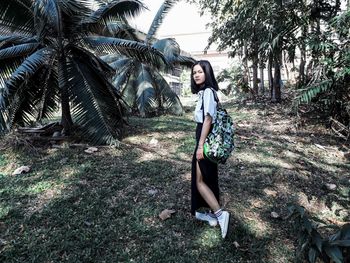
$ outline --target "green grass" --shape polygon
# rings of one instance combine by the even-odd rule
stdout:
[[[286,203],[299,199],[294,196],[301,191],[323,202],[329,202],[338,209],[348,209],[350,182],[341,179],[349,172],[345,160],[336,157],[331,163],[321,151],[310,143],[303,142],[304,136],[292,135],[299,145],[291,145],[279,140],[279,135],[288,134],[279,125],[274,132],[268,129],[270,114],[256,114],[263,109],[233,105],[227,106],[234,116],[237,126],[237,151],[225,166],[220,167],[221,201],[232,215],[229,234],[225,241],[221,239],[219,228],[212,228],[207,224],[194,220],[190,214],[190,178],[191,160],[194,144],[194,124],[191,120],[191,113],[181,117],[164,116],[150,119],[132,118],[122,144],[119,148],[102,147],[94,154],[86,154],[83,148],[73,148],[65,147],[60,149],[38,148],[33,152],[30,148],[23,150],[3,150],[0,156],[0,262],[198,262],[293,262],[295,254],[295,238],[290,226],[292,222],[271,218],[270,212],[286,213]],[[334,193],[329,193],[323,189],[321,183],[337,181],[340,189]],[[14,176],[12,171],[20,165],[31,165],[31,173]],[[172,209],[176,211],[169,220],[162,221],[158,216],[163,209]],[[346,220],[344,213],[336,215],[335,211],[329,210],[326,214],[330,219]],[[325,214],[316,208],[312,212],[316,216]],[[310,174],[309,178],[298,176],[307,170]],[[274,117],[283,119],[287,117],[275,113]],[[151,139],[156,139],[158,144],[150,145]],[[294,167],[293,174],[286,163]],[[267,194],[275,190],[277,195]],[[240,245],[237,249],[234,245],[235,241]]]

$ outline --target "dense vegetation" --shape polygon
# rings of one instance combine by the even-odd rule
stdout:
[[[171,40],[160,42],[153,47],[148,44],[166,11],[162,10],[151,27],[147,41],[143,42],[136,39],[134,31],[127,23],[127,17],[137,14],[145,7],[139,0],[123,1],[119,0],[107,1],[64,0],[60,1],[54,0],[37,1],[27,0],[16,0],[14,1],[0,1],[0,61],[1,65],[0,78],[0,132],[8,131],[18,126],[29,125],[34,121],[40,122],[50,117],[60,109],[61,113],[61,135],[69,135],[73,128],[73,124],[77,125],[81,132],[82,137],[94,143],[113,143],[121,132],[127,107],[120,90],[112,84],[112,78],[117,73],[117,82],[130,76],[120,74],[125,68],[125,63],[117,63],[117,67],[111,67],[98,56],[115,53],[130,65],[132,60],[136,66],[129,68],[137,75],[132,89],[137,91],[140,108],[145,108],[149,102],[149,87],[145,84],[149,79],[144,69],[151,66],[153,70],[171,69],[171,63],[182,62],[191,63],[192,59],[180,56],[178,44]],[[158,87],[159,94],[155,98],[170,98],[170,103],[178,114],[182,112],[182,107],[176,95],[172,92],[164,79],[157,71],[152,80]],[[175,1],[165,1],[164,5],[168,10]],[[160,103],[159,107],[166,103]]]
[[[143,40],[139,39],[136,35],[131,35],[131,39],[151,46],[163,54],[166,61],[165,68],[160,69],[151,61],[145,61],[141,60],[136,57],[126,57],[119,54],[105,55],[104,60],[117,71],[113,79],[113,84],[121,93],[125,101],[129,106],[132,112],[140,114],[140,116],[146,117],[168,113],[180,116],[183,112],[182,104],[179,98],[164,78],[161,71],[166,72],[170,72],[181,71],[180,67],[190,67],[195,60],[187,56],[181,55],[180,47],[174,38],[158,39],[155,38],[156,33],[162,23],[165,16],[177,1],[172,1],[166,0],[160,7],[154,18],[146,35]]]
[[[234,1],[230,0],[222,1],[211,0],[207,1],[193,1],[199,4],[203,11],[210,13],[213,20],[210,25],[213,31],[209,45],[213,42],[217,42],[220,49],[229,49],[232,56],[239,55],[241,57],[246,79],[245,83],[249,82],[252,76],[253,85],[252,90],[254,96],[258,95],[264,89],[263,85],[259,86],[258,73],[260,68],[260,82],[264,84],[264,76],[263,71],[266,67],[268,71],[268,81],[272,101],[281,101],[281,68],[284,67],[287,80],[297,89],[296,104],[311,103],[316,106],[318,111],[338,122],[342,123],[349,131],[350,117],[350,61],[349,44],[350,34],[349,30],[350,20],[349,1],[332,0],[301,0],[295,1],[273,0],[257,1],[253,0],[243,1]],[[350,135],[343,129],[345,137]],[[252,74],[248,70],[252,66]],[[296,73],[294,78],[289,76]]]
[[[192,59],[181,55],[178,44],[172,39],[155,40],[154,36],[164,16],[176,1],[165,1],[157,13],[145,39],[141,41],[126,19],[140,12],[144,6],[139,0],[97,0],[93,1],[81,0],[1,0],[0,8],[0,134],[20,126],[45,121],[60,109],[60,135],[69,135],[78,125],[81,132],[78,141],[64,139],[63,144],[53,140],[42,142],[39,136],[28,136],[14,132],[2,137],[0,143],[0,262],[153,262],[305,262],[350,262],[350,164],[350,149],[343,139],[349,139],[350,94],[350,18],[349,1],[301,0],[246,0],[189,0],[200,5],[203,11],[211,13],[213,34],[209,43],[216,41],[221,49],[229,49],[232,55],[240,56],[243,64],[224,70],[217,80],[230,80],[227,97],[239,89],[250,93],[256,100],[223,102],[223,106],[234,117],[236,130],[234,155],[220,171],[221,204],[232,214],[229,234],[225,240],[221,239],[219,229],[197,221],[190,214],[191,159],[195,145],[192,116],[193,105],[187,105],[183,116],[159,116],[148,119],[132,116],[127,127],[123,126],[127,110],[136,110],[142,116],[150,116],[155,108],[158,114],[175,105],[173,113],[183,112],[178,96],[173,94],[159,72],[167,71],[180,64],[191,65]],[[300,125],[311,122],[307,115],[294,115],[292,101],[306,113],[313,109],[328,120],[337,136],[329,129],[317,124]],[[271,102],[257,97],[266,95],[263,73],[267,68]],[[81,138],[97,144],[109,143],[119,147],[89,147]],[[287,76],[288,89],[281,89],[281,68]],[[174,211],[166,221],[158,215],[166,208]],[[122,141],[115,142],[123,129]],[[305,102],[311,107],[305,110]]]
[[[223,105],[234,116],[236,123],[236,150],[225,166],[220,167],[221,203],[233,214],[227,239],[222,240],[219,228],[196,220],[190,215],[190,176],[191,158],[195,144],[192,112],[188,112],[183,116],[163,116],[152,118],[131,117],[129,129],[120,147],[97,147],[97,152],[89,153],[85,152],[87,145],[64,144],[59,147],[34,147],[20,138],[15,137],[0,141],[0,262],[120,262],[193,262],[194,257],[199,262],[240,262],[273,263],[296,262],[298,244],[306,251],[317,249],[320,234],[324,243],[335,233],[336,229],[325,229],[322,224],[317,227],[319,234],[313,231],[320,221],[340,226],[349,221],[350,201],[350,164],[335,137],[319,126],[295,129],[296,118],[289,116],[290,109],[283,104],[258,103],[242,104],[231,103]],[[287,219],[289,202],[303,205],[307,211]],[[28,165],[32,168],[28,174],[12,175],[14,169],[23,165]],[[172,209],[176,211],[168,220],[162,221],[158,216],[163,209]],[[329,183],[336,183],[336,189],[330,190],[324,187]],[[332,242],[339,242],[342,236],[336,236]],[[277,218],[271,216],[272,211],[277,213]],[[21,146],[20,150],[15,149],[14,145]],[[299,231],[302,238],[297,242]],[[310,226],[309,220],[317,223]],[[329,249],[324,245],[322,252]]]

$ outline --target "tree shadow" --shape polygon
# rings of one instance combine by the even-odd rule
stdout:
[[[219,228],[211,228],[202,222],[195,221],[190,214],[190,180],[191,158],[194,145],[194,123],[189,119],[177,117],[163,117],[144,120],[135,119],[129,133],[135,136],[158,132],[162,136],[176,132],[182,134],[170,140],[176,150],[165,156],[157,151],[162,147],[167,148],[168,144],[161,140],[159,149],[138,148],[122,145],[120,149],[103,148],[91,155],[85,154],[82,149],[43,149],[36,157],[24,152],[17,157],[16,164],[31,164],[33,172],[15,177],[4,173],[0,176],[0,261],[5,262],[177,262],[208,262],[213,260],[223,262],[291,262],[294,258],[294,237],[288,222],[281,219],[285,214],[287,203],[308,204],[316,216],[324,207],[316,207],[324,203],[337,203],[343,208],[349,210],[349,181],[345,179],[350,167],[342,162],[329,163],[323,155],[313,155],[317,148],[308,148],[314,141],[306,138],[309,133],[268,130],[264,125],[266,114],[262,112],[260,122],[240,126],[240,122],[249,122],[249,115],[245,114],[238,122],[236,139],[237,149],[226,165],[219,168],[219,176],[221,192],[221,204],[232,213],[229,235],[225,240],[221,239]],[[163,222],[158,216],[163,209],[173,209],[177,212]],[[326,183],[336,182],[339,190],[332,192],[322,187]],[[281,217],[272,219],[271,212],[277,212]],[[322,141],[324,146],[337,146],[332,141],[328,144]],[[317,141],[324,134],[313,133]],[[6,155],[0,161],[5,164]],[[337,211],[329,210],[332,215]],[[286,117],[276,116],[282,120]],[[235,241],[239,244],[236,248]]]
[[[190,167],[190,160],[164,160],[156,156],[148,161],[144,159],[143,152],[137,149],[129,151],[123,156],[124,151],[102,149],[93,155],[81,154],[82,149],[72,149],[66,148],[48,154],[45,149],[33,161],[32,172],[18,176],[2,175],[1,180],[1,190],[0,194],[2,207],[10,207],[9,211],[0,218],[0,235],[2,241],[0,259],[4,262],[59,262],[63,261],[74,262],[193,262],[193,257],[203,262],[214,257],[225,262],[254,262],[257,256],[266,258],[269,250],[268,246],[271,241],[269,236],[257,235],[240,217],[232,216],[231,231],[227,239],[222,241],[219,228],[212,228],[193,219],[189,212],[190,200],[190,181],[185,179]],[[176,210],[175,214],[166,221],[161,221],[157,216],[165,208]],[[50,181],[51,185],[36,192],[28,191],[42,181]],[[25,163],[31,159],[24,153],[17,161]],[[205,242],[209,233],[216,241],[207,246]],[[241,248],[235,249],[233,243],[236,239]]]

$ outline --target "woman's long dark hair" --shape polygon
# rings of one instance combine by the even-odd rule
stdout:
[[[199,60],[192,65],[191,72],[191,90],[193,94],[198,93],[201,89],[205,89],[206,87],[210,87],[216,90],[216,92],[219,88],[216,80],[214,74],[212,67],[209,61],[205,60]],[[193,77],[193,69],[195,65],[199,65],[203,69],[205,76],[205,84],[202,88],[201,86],[196,84]]]

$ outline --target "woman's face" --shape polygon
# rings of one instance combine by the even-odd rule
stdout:
[[[193,67],[192,76],[196,84],[197,85],[201,85],[205,83],[205,74],[203,68],[198,64]]]

